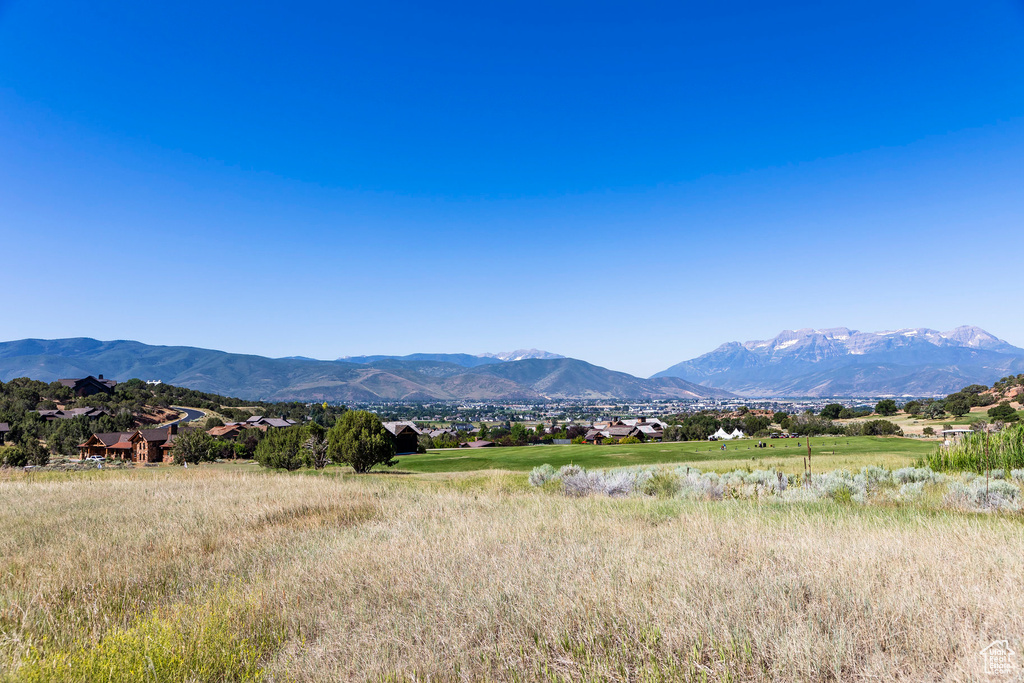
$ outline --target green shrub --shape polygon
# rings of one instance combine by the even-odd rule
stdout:
[[[872,420],[864,423],[862,433],[866,436],[893,436],[891,435],[903,436],[903,431],[899,426],[887,420]]]
[[[330,459],[334,462],[351,465],[357,473],[367,473],[374,465],[381,464],[389,467],[396,465],[398,461],[394,459],[395,447],[390,434],[376,415],[367,411],[347,411],[336,423],[328,433]]]
[[[642,492],[647,495],[662,498],[671,498],[677,496],[682,489],[682,484],[678,476],[672,473],[657,471],[642,485]]]
[[[1002,421],[1006,422],[1017,421],[1019,418],[1016,411],[1010,406],[1009,402],[1004,401],[992,408],[988,409],[987,413],[990,419]]]
[[[23,467],[28,464],[28,455],[25,450],[16,445],[0,448],[0,466],[15,467]]]
[[[185,428],[175,436],[170,453],[175,464],[182,465],[188,463],[206,462],[212,460],[216,457],[215,446],[215,438],[200,428]]]
[[[897,406],[894,400],[890,399],[884,399],[876,403],[875,412],[883,416],[891,416],[896,414],[898,410]]]
[[[269,430],[266,435],[256,446],[254,457],[263,467],[292,471],[298,469],[307,463],[306,454],[302,451],[303,433],[301,427],[294,426],[289,428]]]

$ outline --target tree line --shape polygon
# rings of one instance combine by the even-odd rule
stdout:
[[[367,411],[346,411],[327,428],[312,419],[300,425],[263,432],[259,430],[247,430],[261,433],[253,448],[252,456],[262,467],[292,471],[302,468],[324,469],[328,464],[349,465],[358,473],[366,473],[375,465],[393,466],[397,463],[393,439],[376,415]],[[203,430],[196,428],[179,432],[171,448],[174,463],[181,465],[215,460],[221,457],[219,441]]]

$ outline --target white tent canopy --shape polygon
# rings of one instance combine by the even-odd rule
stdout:
[[[730,440],[740,438],[744,438],[745,434],[737,428],[732,433],[726,432],[723,428],[719,428],[709,439],[718,440]]]

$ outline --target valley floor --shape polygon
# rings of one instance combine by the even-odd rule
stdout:
[[[964,513],[905,505],[868,507],[830,502],[786,505],[742,500],[707,502],[650,498],[569,498],[529,487],[523,473],[495,472],[393,475],[243,473],[240,466],[0,475],[0,671],[14,680],[281,680],[793,680],[983,680],[980,649],[1004,638],[1020,653],[1024,631],[1024,525],[1019,515]]]

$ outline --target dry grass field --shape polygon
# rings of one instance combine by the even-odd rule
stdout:
[[[0,476],[0,678],[30,681],[336,681],[341,680],[708,681],[984,680],[979,650],[1004,637],[1020,653],[1024,634],[1024,525],[1019,515],[961,513],[906,505],[867,507],[829,502],[787,505],[741,500],[706,502],[644,498],[568,498],[528,487],[523,473],[307,476],[164,467],[144,470]]]

